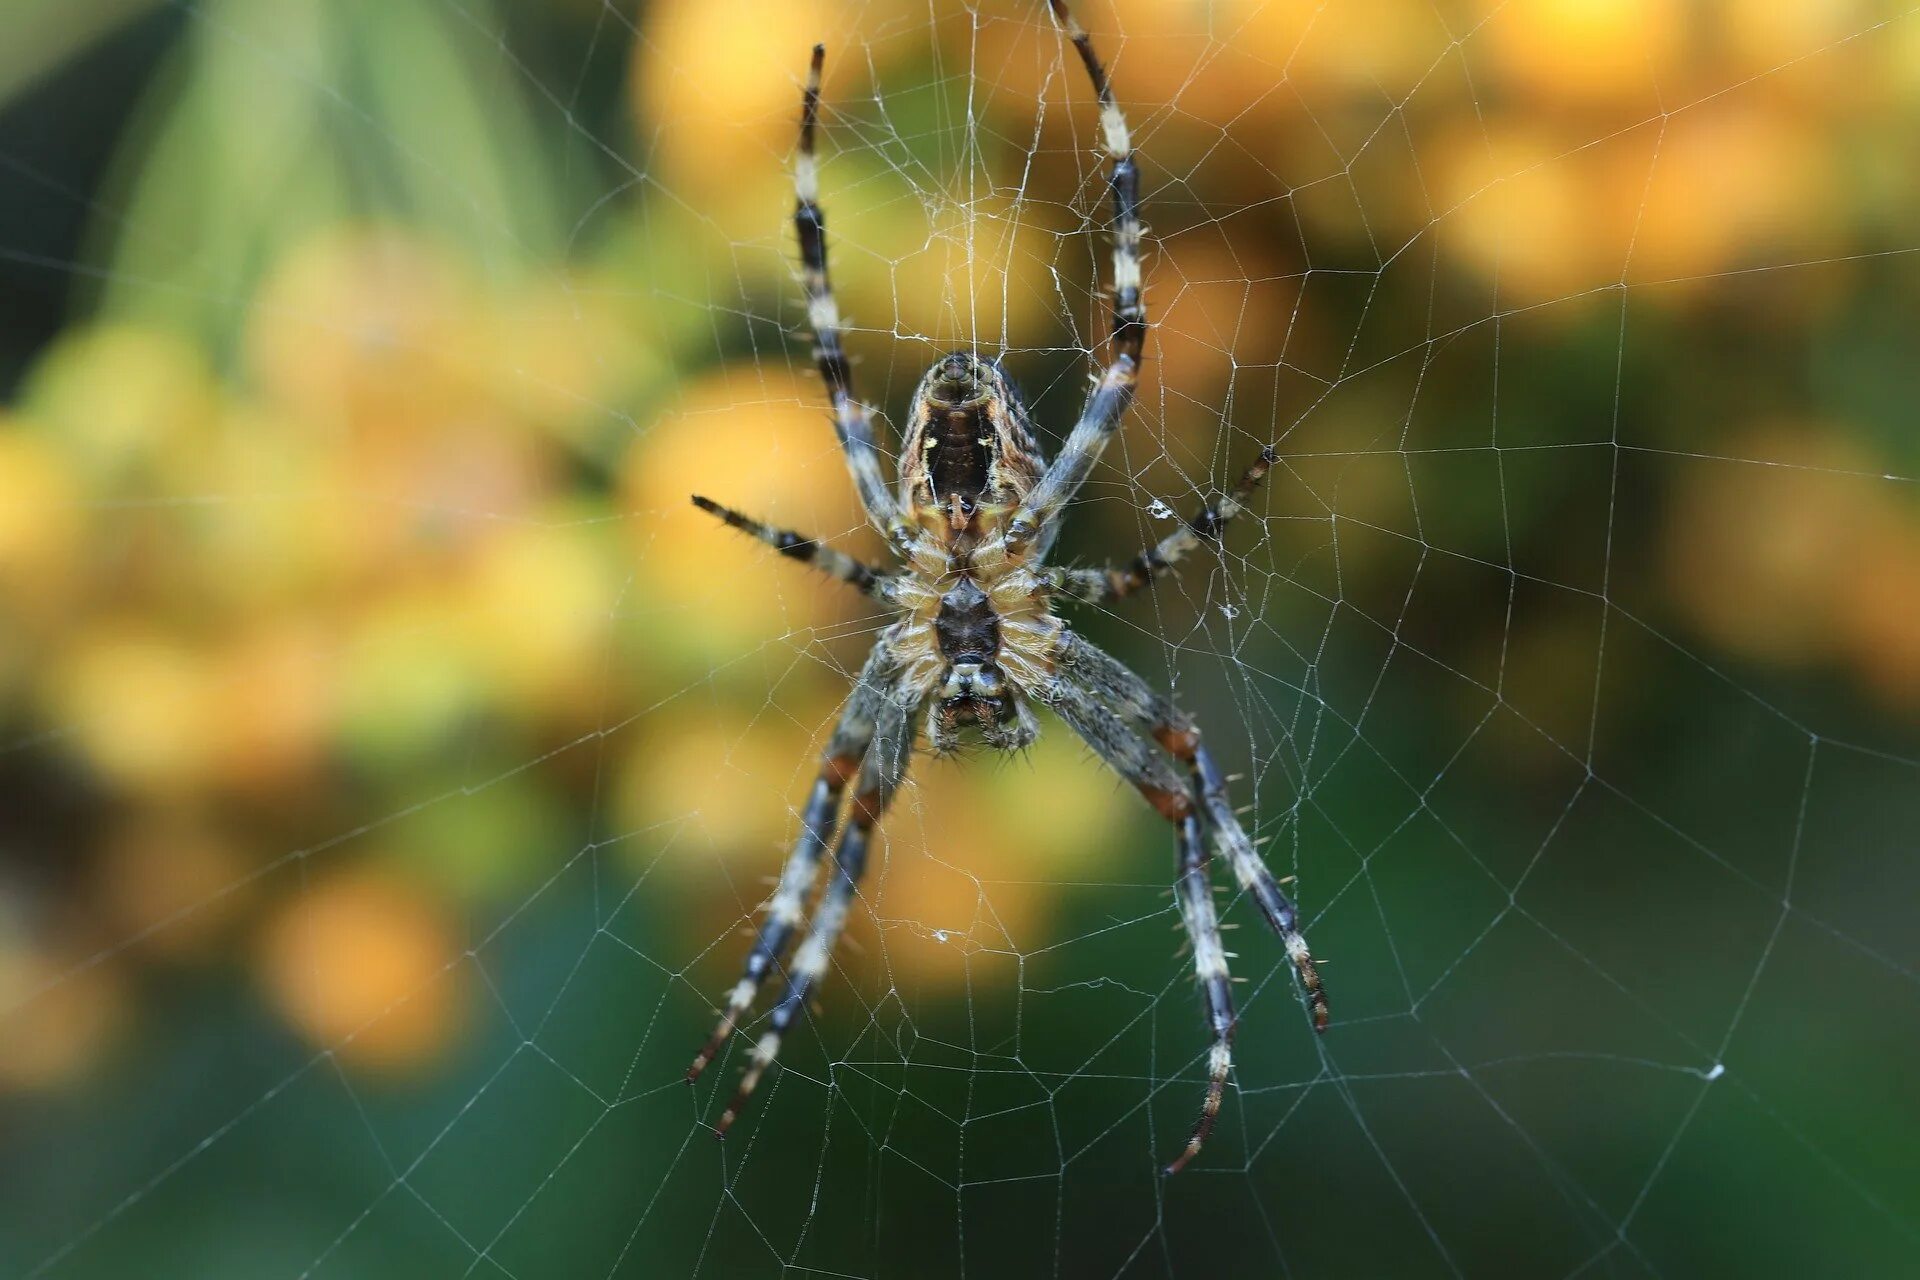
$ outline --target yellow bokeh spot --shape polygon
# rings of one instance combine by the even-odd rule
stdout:
[[[818,765],[812,745],[822,735],[772,707],[753,719],[702,700],[682,699],[647,716],[642,734],[624,760],[615,810],[634,866],[645,870],[663,845],[675,846],[660,867],[668,874],[712,882],[703,872],[723,870],[753,898],[760,877],[777,874],[784,850],[798,832],[798,814]],[[833,713],[832,703],[824,697],[813,700],[822,729]],[[725,918],[740,904],[730,901],[715,906]]]
[[[593,699],[604,694],[609,639],[619,583],[603,550],[604,526],[597,522],[499,525],[478,548],[466,587],[473,646],[487,673],[493,698],[532,718],[588,709]],[[549,513],[560,520],[564,511]]]
[[[463,643],[456,610],[446,593],[422,591],[389,598],[357,620],[341,653],[334,715],[349,746],[377,761],[398,762],[446,744],[484,700],[485,680],[471,643]]]
[[[1163,256],[1149,279],[1156,310],[1153,357],[1146,376],[1178,391],[1178,395],[1215,403],[1239,367],[1276,364],[1293,329],[1288,323],[1300,288],[1277,264],[1263,260],[1256,245],[1241,249],[1220,233],[1188,234],[1163,247]]]
[[[1847,58],[1834,56],[1833,46],[1870,27],[1872,20],[1859,0],[1713,0],[1711,7],[1717,18],[1718,42],[1728,63],[1725,74],[1732,79],[1765,76],[1794,64],[1795,75],[1811,70],[1822,89],[1833,87],[1834,79],[1848,75]],[[1872,47],[1882,43],[1877,31],[1873,40],[1861,43]]]
[[[251,367],[270,394],[322,426],[373,426],[384,436],[406,435],[481,400],[494,353],[476,344],[480,300],[459,263],[425,238],[393,228],[345,226],[321,232],[284,254],[261,289],[245,339]]]
[[[399,881],[366,870],[337,873],[300,891],[267,920],[258,944],[257,972],[268,999],[295,1031],[314,1046],[333,1051],[349,1065],[388,1071],[431,1064],[449,1047],[465,1019],[467,983],[459,938],[432,898]]]
[[[169,332],[112,323],[71,330],[55,342],[32,372],[22,404],[77,461],[92,487],[134,480],[171,489],[181,488],[171,469],[195,457],[217,409],[218,395],[204,355],[184,337]]]
[[[981,750],[958,759],[917,762],[914,784],[889,817],[885,867],[870,893],[887,936],[889,960],[903,977],[957,984],[965,981],[967,958],[980,951],[1026,951],[1045,943],[1052,913],[1078,882],[1128,881],[1159,873],[1125,866],[1115,855],[1135,823],[1164,829],[1164,824],[1058,723],[1045,723],[1041,738],[1023,755],[1005,757]]]
[[[1628,229],[1608,224],[1588,155],[1569,154],[1557,138],[1525,124],[1490,123],[1486,129],[1462,129],[1448,133],[1430,147],[1422,166],[1431,174],[1439,218],[1437,233],[1442,252],[1488,279],[1499,279],[1504,299],[1519,305],[1562,298],[1618,281],[1625,262]]]
[[[221,678],[211,692],[210,713],[219,729],[221,780],[237,791],[265,796],[279,795],[310,781],[322,766],[329,741],[335,692],[332,636],[320,627],[296,618],[267,621],[233,638],[221,659]]]
[[[1401,100],[1426,79],[1453,39],[1436,11],[1391,0],[1354,0],[1332,5],[1305,5],[1276,0],[1230,0],[1211,16],[1211,27],[1233,51],[1255,53],[1300,92],[1318,97],[1333,93],[1357,94]]]
[[[1692,464],[1677,490],[1666,538],[1668,593],[1692,624],[1720,648],[1749,659],[1793,668],[1831,662],[1850,668],[1886,704],[1920,709],[1920,525],[1905,494],[1879,480],[1869,461],[1841,444],[1851,433],[1833,428],[1799,432],[1775,427],[1757,430],[1724,446],[1728,456],[1752,460],[1747,465],[1719,462]]]
[[[879,558],[878,539],[866,531],[820,387],[801,357],[798,368],[741,364],[720,369],[685,388],[675,404],[635,442],[622,466],[621,489],[635,578],[625,597],[634,617],[644,619],[643,651],[669,680],[688,665],[713,666],[750,648],[775,643],[810,643],[817,631],[876,611],[847,588],[729,528],[689,502],[696,493],[868,557]]]
[[[1484,22],[1468,45],[1470,55],[1484,47],[1494,75],[1521,95],[1539,102],[1581,105],[1614,104],[1630,109],[1658,111],[1663,105],[1662,89],[1671,94],[1685,54],[1686,6],[1663,0],[1488,0]]]
[[[1792,260],[1816,258],[1829,251],[1830,207],[1835,187],[1829,143],[1803,120],[1771,108],[1714,103],[1674,116],[1665,129],[1649,181],[1643,163],[1619,180],[1619,219],[1635,224],[1632,270],[1634,279],[1651,280],[1710,274],[1773,251]]]
[[[79,636],[50,669],[42,687],[48,716],[65,730],[64,739],[107,782],[148,798],[182,797],[220,786],[267,795],[311,773],[320,763],[331,721],[329,673],[321,660],[328,649],[317,634],[295,623],[276,623],[234,636],[216,648],[197,646],[157,630],[112,626]]]
[[[966,192],[963,175],[938,174],[916,181],[935,184],[916,193],[903,175],[867,164],[868,177],[848,185],[835,211],[832,249],[838,300],[845,311],[854,353],[868,352],[872,378],[896,358],[906,366],[897,374],[903,384],[944,351],[978,341],[990,350],[1003,339],[1014,349],[1050,339],[1063,285],[1071,304],[1084,302],[1095,288],[1081,253],[1066,252],[1032,209],[1007,198]],[[862,387],[869,399],[881,396],[888,386]]]
[[[765,228],[760,211],[782,207],[782,192],[791,189],[786,160],[797,136],[801,88],[812,46],[831,32],[833,7],[822,0],[730,0],[722,5],[699,0],[666,0],[648,7],[646,37],[633,42],[635,64],[630,77],[639,136],[651,143],[654,160],[671,189],[690,199],[732,234],[745,235]],[[850,49],[834,48],[827,80],[832,93],[845,95],[865,66]]]
[[[87,523],[81,490],[66,460],[47,439],[23,430],[14,422],[0,416],[0,597],[5,616],[16,619],[42,617],[73,593],[81,543]]]
[[[1895,506],[1876,522],[1876,534],[1845,569],[1838,590],[1838,619],[1848,653],[1877,695],[1909,711],[1920,710],[1920,528],[1906,508]]]
[[[621,321],[614,294],[632,287],[631,279],[587,277],[579,283],[555,275],[537,277],[498,300],[487,320],[495,354],[488,362],[493,398],[520,419],[577,447],[589,446],[595,434],[624,425],[615,408],[629,388],[651,384],[666,374],[663,358],[642,333],[633,332]]]
[[[171,512],[176,523],[191,531],[191,572],[200,596],[225,612],[238,614],[299,610],[323,599],[327,588],[345,578],[367,533],[367,521],[349,517],[334,496],[315,494],[340,444],[306,430],[281,409],[255,400],[234,400],[224,406],[211,445],[189,461],[197,473],[196,491],[214,499]]]
[[[218,673],[210,668],[206,655],[158,631],[130,629],[101,629],[80,637],[55,663],[44,686],[51,720],[65,729],[65,739],[107,783],[144,795],[171,795],[198,789],[213,773],[219,757],[221,726],[212,714]]]
[[[950,984],[964,982],[968,957],[979,952],[1030,949],[1044,941],[1051,912],[1076,882],[1138,879],[1160,874],[1117,864],[1116,848],[1141,826],[1161,831],[1165,825],[1061,726],[1048,723],[1039,741],[1023,756],[1002,756],[982,749],[948,761],[917,754],[908,778],[882,822],[852,934],[871,938],[871,920],[878,920],[893,973],[905,979]],[[689,905],[683,923],[691,941],[711,940],[745,912],[761,908],[799,832],[799,814],[813,783],[819,754],[846,687],[843,683],[790,709],[771,702],[756,715],[702,701],[656,712],[620,770],[619,831],[629,867],[655,884],[677,878]],[[728,951],[722,968],[740,958]]]

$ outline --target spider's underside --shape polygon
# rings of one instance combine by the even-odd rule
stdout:
[[[805,93],[796,172],[796,226],[815,354],[852,476],[868,518],[903,563],[881,569],[698,496],[694,503],[790,556],[811,563],[891,607],[899,617],[881,631],[856,680],[804,809],[801,828],[740,979],[729,994],[717,1028],[686,1074],[697,1080],[748,1012],[764,979],[784,965],[787,985],[749,1059],[737,1092],[714,1126],[724,1136],[812,997],[843,927],[865,865],[871,832],[903,779],[922,723],[935,753],[953,750],[966,730],[1000,750],[1024,747],[1038,734],[1034,703],[1048,707],[1147,799],[1178,833],[1177,896],[1213,1038],[1203,1110],[1170,1174],[1195,1157],[1212,1129],[1230,1070],[1235,1017],[1209,874],[1211,857],[1220,856],[1278,934],[1304,988],[1316,1031],[1327,1027],[1327,1003],[1295,910],[1236,819],[1225,783],[1190,718],[1123,664],[1073,633],[1052,610],[1054,601],[1109,602],[1144,588],[1202,543],[1216,539],[1275,461],[1266,448],[1231,493],[1122,567],[1049,567],[1045,562],[1068,505],[1120,425],[1135,393],[1147,326],[1142,300],[1138,175],[1125,122],[1088,37],[1060,0],[1050,0],[1056,20],[1073,42],[1096,91],[1114,206],[1111,355],[1059,455],[1049,463],[1032,435],[1025,408],[997,365],[960,350],[936,362],[919,384],[900,453],[897,487],[888,485],[866,409],[855,397],[831,287],[814,149],[824,48],[815,46]],[[831,874],[808,922],[805,907],[837,828]],[[804,922],[807,934],[789,961],[787,953]],[[850,783],[844,828],[837,822]]]

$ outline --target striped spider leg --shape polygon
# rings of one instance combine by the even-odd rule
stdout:
[[[782,1038],[809,1003],[844,924],[866,862],[871,832],[906,773],[914,729],[912,718],[895,693],[898,670],[886,633],[873,646],[826,749],[802,817],[801,832],[781,874],[739,981],[730,992],[717,1027],[688,1068],[685,1079],[695,1083],[737,1029],[767,977],[782,965],[805,916],[806,901],[818,879],[821,861],[837,827],[841,829],[831,879],[815,910],[807,938],[787,971],[787,986],[754,1050],[735,1097],[716,1123],[716,1132],[724,1136],[777,1052]],[[847,782],[855,783],[844,826],[838,819]]]
[[[1049,587],[1057,595],[1082,603],[1103,603],[1126,598],[1176,570],[1180,560],[1203,545],[1219,543],[1228,524],[1245,509],[1247,501],[1278,459],[1276,451],[1266,446],[1228,494],[1201,509],[1178,528],[1122,566],[1089,567],[1077,566],[1052,567],[1047,571]]]
[[[1212,898],[1209,865],[1215,853],[1224,858],[1242,889],[1252,895],[1286,951],[1306,995],[1315,1031],[1324,1033],[1330,1016],[1318,970],[1299,927],[1298,913],[1238,822],[1224,780],[1191,720],[1121,662],[1069,632],[1061,640],[1052,708],[1112,768],[1135,787],[1177,831],[1178,873],[1176,892],[1214,1040],[1209,1056],[1208,1085],[1202,1111],[1181,1154],[1164,1171],[1175,1174],[1199,1153],[1214,1125],[1232,1063],[1231,1044],[1236,1024],[1227,962]],[[1184,781],[1172,770],[1167,755],[1188,768]]]
[[[813,355],[832,408],[836,431],[861,502],[870,522],[898,549],[910,547],[914,536],[901,505],[886,483],[868,409],[855,397],[851,364],[843,345],[840,316],[829,275],[825,216],[820,206],[816,140],[825,45],[814,45],[804,92],[799,144],[794,172],[796,198],[793,219],[800,251],[802,283],[814,342]]]
[[[1139,172],[1126,120],[1114,97],[1105,69],[1093,49],[1090,37],[1071,14],[1064,0],[1049,0],[1056,22],[1069,36],[1095,90],[1099,106],[1102,149],[1110,165],[1109,180],[1113,209],[1113,299],[1109,340],[1111,354],[1062,450],[1007,524],[1006,538],[1010,551],[1031,548],[1036,556],[1044,557],[1060,531],[1064,510],[1087,478],[1123,420],[1136,392],[1148,326],[1142,296]]]

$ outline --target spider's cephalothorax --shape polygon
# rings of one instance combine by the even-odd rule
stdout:
[[[1235,1012],[1209,875],[1213,858],[1221,859],[1279,937],[1303,989],[1315,1030],[1328,1026],[1328,1005],[1296,911],[1239,823],[1225,781],[1190,717],[1126,666],[1077,635],[1052,611],[1055,601],[1098,603],[1129,597],[1221,534],[1277,460],[1267,447],[1234,487],[1170,534],[1122,564],[1093,569],[1046,564],[1065,511],[1126,414],[1137,384],[1147,328],[1140,263],[1139,176],[1126,123],[1088,38],[1060,0],[1048,0],[1096,90],[1113,204],[1111,354],[1057,457],[1048,462],[1035,440],[1023,404],[998,364],[961,350],[940,358],[920,381],[902,438],[897,489],[887,484],[868,413],[856,397],[829,278],[815,154],[824,48],[815,46],[803,102],[794,216],[815,355],[856,489],[869,520],[901,557],[898,568],[881,568],[697,496],[694,503],[787,555],[813,564],[879,601],[894,614],[869,652],[822,758],[795,840],[740,978],[728,995],[717,1027],[686,1073],[695,1081],[732,1036],[767,978],[784,966],[787,984],[715,1129],[725,1134],[823,979],[865,869],[872,830],[903,779],[922,724],[934,752],[951,751],[971,732],[992,748],[1020,749],[1038,734],[1034,704],[1050,708],[1174,827],[1178,855],[1175,888],[1211,1035],[1204,1107],[1170,1173],[1197,1155],[1213,1127],[1231,1070]],[[832,845],[831,871],[809,918],[805,908]]]

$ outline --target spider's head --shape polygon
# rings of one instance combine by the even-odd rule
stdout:
[[[902,491],[906,502],[937,526],[957,532],[970,526],[980,508],[1018,503],[1042,469],[1022,400],[998,364],[967,351],[955,351],[935,362],[922,379],[916,392],[901,456]]]
[[[949,668],[929,720],[929,742],[936,755],[949,753],[959,747],[961,731],[972,726],[986,744],[1000,750],[1015,750],[1029,745],[1037,735],[1037,723],[1022,699],[1007,684],[1002,673],[991,663],[956,662]]]

